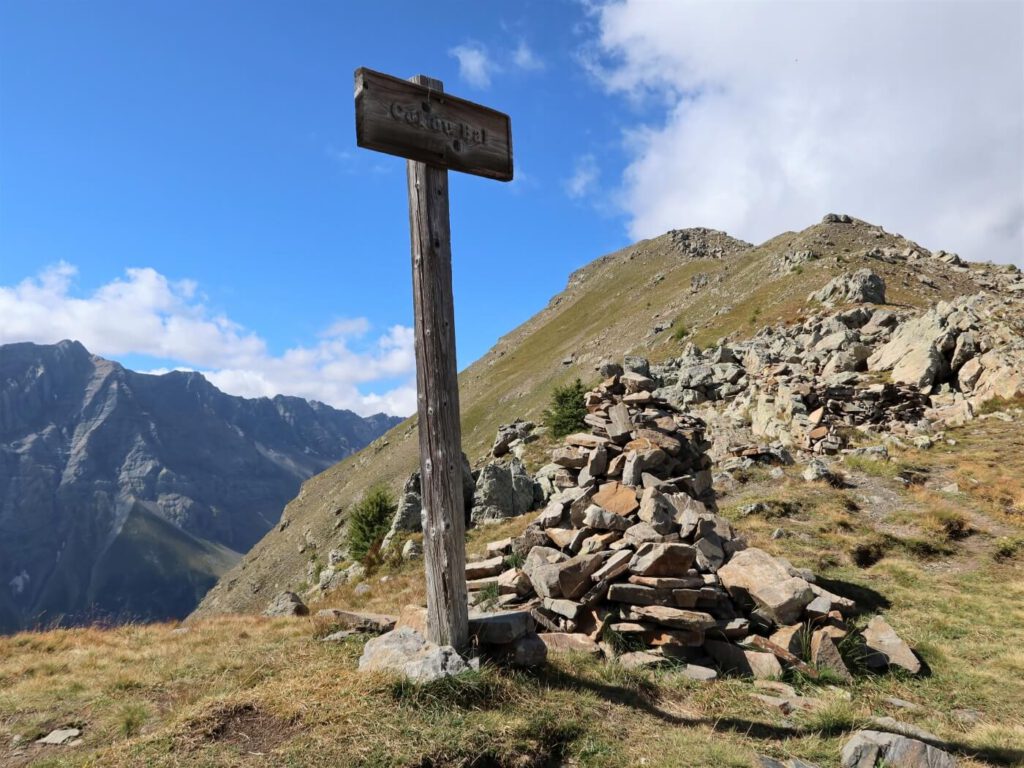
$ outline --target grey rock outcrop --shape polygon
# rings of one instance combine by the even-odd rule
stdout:
[[[874,768],[881,765],[893,768],[955,768],[958,762],[952,755],[938,748],[915,739],[896,734],[873,730],[863,730],[854,734],[843,747],[841,754],[841,764],[843,768]]]
[[[499,426],[492,450],[492,454],[495,458],[499,458],[509,453],[514,447],[530,438],[535,428],[534,423],[518,419],[511,423]]]
[[[422,496],[419,470],[414,470],[406,480],[390,527],[382,542],[381,549],[386,550],[402,533],[414,533],[422,531]],[[465,520],[469,522],[476,487],[468,457],[462,453],[462,485]]]
[[[299,596],[289,591],[285,591],[280,593],[273,599],[264,612],[264,615],[273,617],[282,616],[303,616],[308,615],[309,611],[307,607]]]
[[[517,459],[513,459],[507,464],[496,461],[488,462],[481,470],[477,480],[474,501],[470,516],[471,522],[475,524],[521,515],[532,509],[543,498],[538,485],[525,469],[524,465]]]
[[[862,269],[855,272],[839,276],[833,279],[820,290],[809,295],[807,301],[817,301],[826,305],[843,302],[885,304],[885,283],[883,278],[868,269]]]

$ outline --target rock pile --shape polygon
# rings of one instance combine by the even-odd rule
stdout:
[[[813,575],[744,542],[716,511],[703,423],[654,395],[655,381],[635,369],[645,367],[627,359],[626,369],[606,365],[607,380],[586,395],[590,432],[568,435],[545,471],[556,489],[545,508],[520,537],[490,544],[490,558],[466,564],[472,601],[529,610],[549,651],[568,649],[618,655],[623,664],[652,665],[670,658],[684,660],[691,675],[705,679],[716,676],[715,668],[763,677],[781,676],[785,664],[815,677],[822,668],[841,678],[850,676],[839,649],[850,631],[845,621],[855,608],[853,602],[818,586]],[[915,673],[920,667],[915,656],[879,616],[861,640],[879,666],[900,665]],[[810,646],[811,667],[799,657],[805,642]]]
[[[678,407],[696,411],[707,422],[713,443],[711,455],[717,462],[751,448],[751,437],[776,441],[781,447],[831,455],[844,448],[850,428],[911,436],[971,419],[979,406],[990,399],[1024,397],[1024,307],[1019,298],[978,294],[940,303],[926,312],[898,311],[867,305],[812,315],[798,325],[765,327],[749,340],[726,343],[702,351],[689,344],[681,356],[651,368],[650,376],[659,384],[653,395]]]

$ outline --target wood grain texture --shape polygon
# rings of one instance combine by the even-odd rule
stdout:
[[[360,67],[355,74],[356,137],[358,146],[396,155],[435,166],[504,181],[513,180],[513,167],[510,117],[505,114],[481,105],[445,94],[442,90],[425,85],[429,78],[411,82]]]
[[[468,641],[467,588],[465,574],[465,524],[462,491],[461,437],[455,342],[447,171],[411,160],[407,164],[414,302],[415,348],[417,364],[418,417],[428,622],[428,640],[465,651]],[[442,91],[442,82],[418,75],[417,80],[435,92]]]

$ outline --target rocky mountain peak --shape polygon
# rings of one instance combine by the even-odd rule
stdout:
[[[399,421],[395,417],[378,416],[370,419],[296,398],[248,400],[223,394],[198,372],[173,371],[160,376],[135,373],[115,362],[91,355],[81,343],[69,340],[51,346],[23,343],[0,346],[0,631],[57,620],[76,622],[99,616],[160,618],[185,615],[222,571],[270,529],[304,480],[367,444]]]

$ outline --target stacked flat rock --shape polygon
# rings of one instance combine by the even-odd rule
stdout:
[[[783,663],[817,674],[798,658],[805,622],[811,622],[815,661],[848,674],[835,644],[848,632],[843,617],[855,608],[852,602],[816,586],[813,575],[758,549],[748,548],[716,510],[702,422],[652,394],[653,380],[628,366],[602,366],[608,378],[586,397],[590,432],[567,436],[544,471],[558,489],[535,520],[520,537],[492,543],[488,548],[490,558],[466,565],[472,601],[496,590],[500,607],[529,609],[550,652],[569,650],[611,655],[631,648],[619,661],[647,665],[673,658],[690,662],[695,676],[714,677],[714,668],[767,677],[781,675]]]

